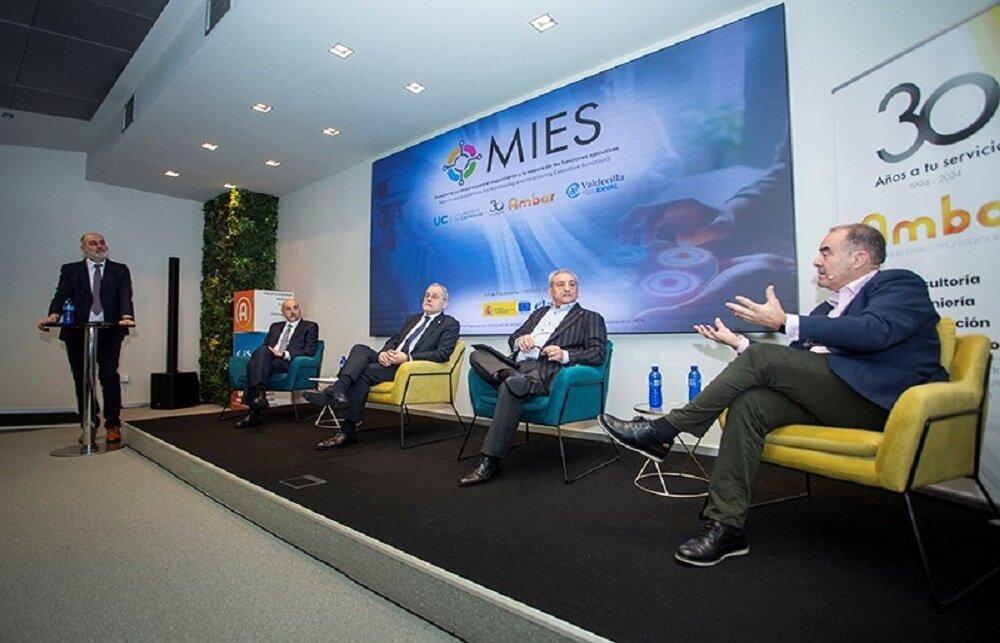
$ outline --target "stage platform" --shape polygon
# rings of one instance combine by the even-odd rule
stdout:
[[[243,432],[212,414],[134,421],[126,426],[125,443],[229,508],[378,593],[460,637],[469,641],[552,640],[679,641],[891,638],[895,640],[994,640],[1000,579],[993,580],[945,615],[933,611],[900,496],[834,481],[814,479],[813,498],[755,510],[749,523],[752,553],[709,569],[686,568],[672,560],[674,547],[698,530],[701,500],[663,498],[639,491],[632,482],[644,460],[629,452],[615,464],[569,486],[563,482],[556,438],[533,434],[529,445],[513,450],[498,481],[474,488],[459,488],[456,481],[473,467],[475,460],[456,461],[460,439],[401,451],[396,413],[369,409],[359,444],[343,450],[317,452],[313,445],[331,433],[306,423],[295,424],[290,407],[270,412],[263,427]],[[989,531],[963,511],[936,500],[922,498],[918,507],[935,535],[931,547],[981,552],[995,564],[1000,554],[1000,530]],[[799,474],[764,466],[754,491],[759,498],[781,495],[802,485]],[[607,446],[590,440],[574,440],[568,453],[571,463],[583,468],[604,458]],[[454,431],[455,423],[414,415],[413,438]],[[479,423],[469,445],[479,448],[485,428]],[[671,453],[667,467],[682,467],[684,456]],[[959,579],[967,570],[956,562],[953,571]]]

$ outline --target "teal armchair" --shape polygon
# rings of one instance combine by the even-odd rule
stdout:
[[[315,382],[309,380],[320,376],[325,343],[320,339],[317,343],[316,353],[312,356],[298,356],[291,361],[288,372],[273,374],[266,384],[267,391],[289,392],[295,414],[296,422],[300,421],[298,409],[295,403],[295,396],[298,391],[315,389]],[[229,362],[229,377],[232,390],[241,390],[245,387],[246,373],[246,366],[249,361],[247,356],[233,355]],[[229,406],[228,401],[219,416],[219,420],[225,419],[225,414]]]
[[[570,478],[566,458],[562,425],[569,423],[593,419],[604,411],[607,397],[613,344],[609,339],[606,344],[606,358],[601,366],[573,365],[562,369],[554,380],[552,389],[548,395],[530,399],[524,404],[522,418],[525,425],[525,440],[514,446],[519,446],[530,440],[530,425],[535,424],[555,427],[558,440],[565,483],[571,483],[619,459],[621,455],[613,441],[608,441],[614,454],[608,459],[576,476]],[[462,456],[477,418],[492,418],[496,408],[497,392],[470,368],[468,376],[469,389],[474,413],[473,420],[459,453],[459,460],[473,456]]]

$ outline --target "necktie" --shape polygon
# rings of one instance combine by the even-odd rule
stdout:
[[[286,324],[283,332],[278,341],[277,350],[281,352],[284,352],[289,342],[292,326],[291,324]]]
[[[103,313],[103,307],[101,301],[101,291],[102,269],[103,264],[95,264],[95,268],[93,276],[92,289],[92,301],[91,312],[96,315]]]
[[[429,322],[430,318],[429,316],[425,315],[420,325],[408,336],[400,350],[402,352],[408,354],[415,341],[420,335]]]

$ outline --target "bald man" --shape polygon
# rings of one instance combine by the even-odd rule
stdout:
[[[249,428],[261,424],[261,414],[267,406],[266,383],[273,373],[283,373],[288,371],[291,360],[298,356],[314,356],[318,345],[318,323],[302,319],[302,310],[296,299],[288,299],[282,302],[281,312],[286,321],[272,324],[263,344],[254,351],[246,368],[246,377],[243,400],[250,408],[250,413],[236,424],[236,428],[241,429]]]

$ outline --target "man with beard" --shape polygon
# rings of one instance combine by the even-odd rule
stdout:
[[[108,248],[105,238],[97,232],[88,232],[81,237],[82,261],[64,264],[61,268],[57,287],[49,307],[48,315],[39,321],[39,329],[48,332],[47,324],[59,322],[65,301],[70,300],[75,308],[78,322],[117,322],[118,327],[102,328],[98,331],[97,355],[98,378],[103,392],[106,444],[115,444],[121,442],[121,390],[118,370],[121,346],[129,327],[135,326],[132,296],[132,283],[129,268],[124,264],[108,260]],[[82,417],[84,402],[81,389],[83,375],[85,342],[83,329],[63,327],[60,331],[60,339],[64,342],[75,384],[78,409]],[[89,428],[92,432],[96,430],[96,425]]]

